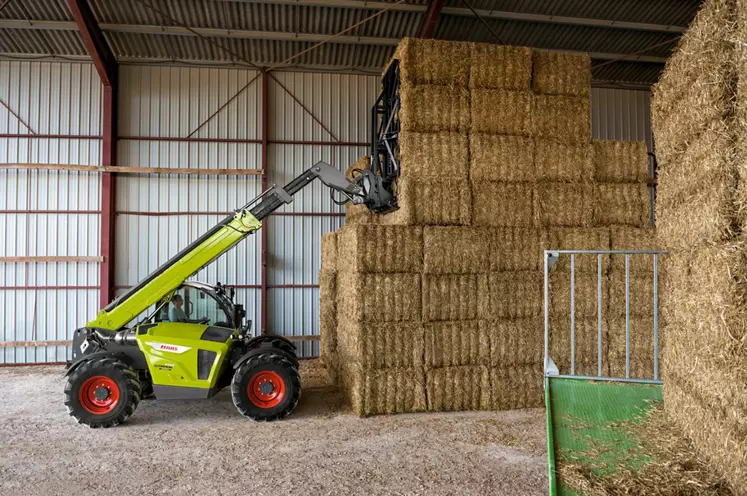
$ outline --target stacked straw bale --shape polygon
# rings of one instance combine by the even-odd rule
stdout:
[[[332,383],[336,383],[338,374],[337,331],[337,239],[336,233],[326,233],[321,240],[321,268],[319,272],[320,302],[320,357]]]
[[[362,415],[408,411],[527,408],[543,405],[543,249],[610,249],[612,232],[643,229],[637,215],[648,211],[647,198],[625,191],[604,210],[596,209],[599,181],[613,189],[644,185],[648,178],[645,145],[609,142],[612,149],[590,141],[590,66],[588,56],[534,51],[529,48],[405,39],[394,55],[400,62],[402,78],[399,211],[377,217],[358,207],[348,208],[346,224],[337,234],[337,356],[340,381],[356,412]],[[597,373],[597,260],[579,256],[576,261],[575,308],[576,373]],[[552,352],[563,372],[570,372],[570,337],[569,266],[567,257],[553,267],[550,283],[555,296],[551,301]],[[605,306],[609,301],[611,263],[606,257],[601,265]],[[609,341],[607,315],[602,322],[603,366],[609,371]],[[636,241],[619,234],[619,244]],[[363,156],[356,167],[367,164]]]
[[[745,181],[747,81],[747,6],[736,0],[707,0],[703,5],[689,29],[683,36],[654,91],[652,110],[659,166],[659,182],[656,208],[659,243],[671,253],[664,261],[665,277],[661,298],[666,348],[663,374],[665,406],[678,425],[693,441],[695,445],[729,481],[737,495],[747,492],[747,291],[747,261],[745,246]]]

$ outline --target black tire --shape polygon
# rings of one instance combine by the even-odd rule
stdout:
[[[253,344],[258,348],[274,348],[274,352],[282,352],[293,364],[297,370],[299,366],[299,362],[296,353],[296,349],[294,345],[286,340],[271,336],[262,336],[253,340]]]
[[[68,376],[64,391],[65,397],[64,402],[70,415],[76,419],[79,423],[87,425],[92,428],[117,426],[127,420],[134,412],[141,398],[141,385],[137,373],[130,366],[114,357],[99,357],[83,363]],[[96,392],[107,397],[103,398],[94,397]]]
[[[231,389],[234,404],[241,414],[256,421],[272,421],[281,419],[290,414],[297,405],[301,394],[300,378],[297,367],[281,352],[271,349],[266,352],[250,358],[237,369],[232,380]],[[268,382],[267,393],[261,393],[259,388]]]

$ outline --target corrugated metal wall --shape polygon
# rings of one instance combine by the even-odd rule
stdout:
[[[118,159],[120,165],[184,168],[261,169],[261,144],[250,142],[261,140],[261,78],[248,85],[257,74],[249,70],[137,66],[121,66]],[[119,175],[117,183],[115,284],[119,293],[134,284],[233,209],[257,195],[262,185],[260,176],[152,175]],[[366,150],[369,137],[369,111],[378,89],[378,78],[367,76],[279,72],[268,78],[268,182],[283,185],[320,159],[343,170]],[[318,280],[321,235],[341,227],[343,209],[332,202],[328,189],[317,182],[299,193],[283,212],[267,220],[268,331],[286,335],[318,335]],[[99,134],[101,86],[90,64],[0,63],[0,97],[40,134]],[[98,290],[1,289],[4,341],[68,339],[73,330],[97,312]],[[98,256],[99,219],[97,214],[36,214],[0,213],[0,224],[7,233],[0,257],[42,254]],[[0,210],[99,210],[99,174],[64,172],[2,172]],[[595,138],[651,141],[648,92],[595,88],[592,93],[592,133]],[[249,317],[259,323],[261,270],[261,239],[258,235],[240,244],[194,278],[208,283],[218,281],[239,286],[237,300],[246,304]],[[29,139],[0,137],[0,162],[100,163],[100,140]],[[97,264],[1,264],[0,287],[67,285],[94,287],[98,285]],[[2,362],[64,361],[65,349],[4,348]],[[4,108],[0,107],[0,133],[27,133]],[[196,128],[243,87],[243,92],[195,133]],[[318,355],[318,343],[306,342],[300,345],[303,356]],[[183,141],[188,136],[217,140],[223,142]]]
[[[93,165],[100,163],[102,140],[83,138],[101,135],[101,83],[92,65],[82,63],[2,62],[0,69],[0,164],[43,163]],[[99,239],[100,179],[97,173],[67,171],[1,170],[0,175],[0,230],[4,235],[0,245],[0,257],[55,256],[99,256]],[[97,313],[99,276],[98,264],[92,262],[56,263],[0,262],[0,331],[3,341],[55,341],[68,339],[73,329]],[[64,361],[68,358],[68,346],[33,347],[0,347],[0,363]],[[43,138],[39,135],[69,136]]]

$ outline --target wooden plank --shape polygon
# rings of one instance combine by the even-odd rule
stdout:
[[[57,340],[55,341],[0,341],[0,348],[23,347],[35,347],[58,346],[72,346],[72,340]]]
[[[193,168],[174,168],[152,167],[118,166],[102,166],[67,164],[0,164],[0,170],[52,170],[69,171],[92,172],[109,172],[133,174],[168,174],[191,175],[206,175],[223,176],[227,175],[242,176],[249,176],[262,175],[262,171],[258,169],[215,169]]]
[[[102,263],[105,258],[98,256],[94,257],[90,256],[24,256],[20,257],[0,257],[0,263],[44,263],[48,262],[67,263],[83,262]]]
[[[320,339],[320,335],[305,335],[301,336],[280,336],[292,342],[307,341],[319,341]]]

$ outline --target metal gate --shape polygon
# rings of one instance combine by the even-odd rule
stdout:
[[[544,255],[544,369],[546,377],[573,378],[628,382],[637,382],[661,384],[659,369],[659,264],[660,256],[668,252],[656,250],[545,250]],[[649,255],[652,259],[652,271],[653,317],[652,334],[653,372],[651,377],[639,378],[631,378],[631,334],[631,302],[630,273],[631,257],[641,258]],[[604,309],[603,285],[613,283],[603,268],[603,257],[609,257],[610,263],[613,257],[624,257],[625,333],[625,377],[616,377],[609,374],[604,374],[602,365],[605,358],[603,351],[603,331],[605,319]],[[597,265],[596,275],[597,285],[596,305],[597,311],[597,370],[595,375],[576,374],[576,265],[579,256],[585,258],[596,257]],[[550,270],[561,258],[569,257],[570,277],[569,313],[570,323],[570,357],[554,357],[556,361],[550,355],[550,339],[552,334],[550,314],[551,295],[550,290]],[[569,361],[570,365],[569,373],[562,373],[556,364],[558,360]]]

